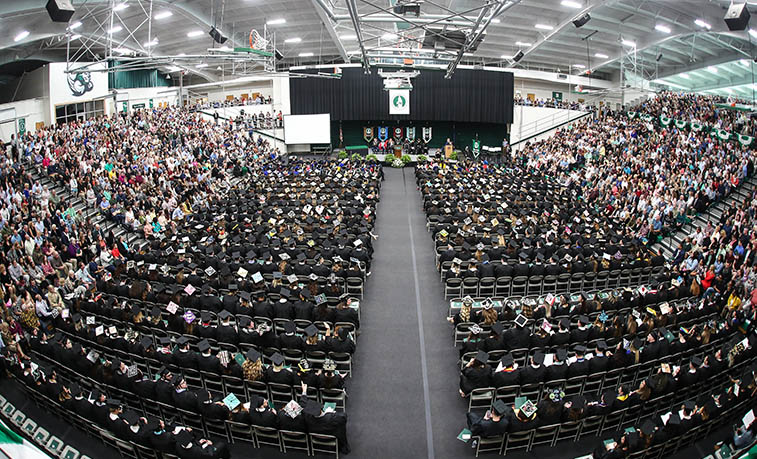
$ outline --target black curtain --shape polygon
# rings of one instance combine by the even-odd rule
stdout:
[[[383,80],[374,69],[370,75],[364,75],[362,68],[345,68],[339,80],[314,77],[300,78],[290,78],[290,97],[292,114],[330,113],[332,120],[404,120],[477,122],[507,124],[512,122],[513,110],[513,73],[476,70],[457,70],[451,79],[444,79],[444,71],[422,70],[419,76],[412,79],[413,88],[410,92],[410,115],[389,115],[389,93],[383,89]]]

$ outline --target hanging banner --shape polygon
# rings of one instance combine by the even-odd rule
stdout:
[[[407,127],[406,130],[406,138],[411,142],[415,140],[416,136],[416,128],[414,127]]]
[[[378,127],[378,137],[379,141],[384,141],[388,140],[388,127]]]
[[[675,119],[675,124],[678,128],[682,129],[686,127],[687,123],[686,121],[676,120]]]
[[[364,127],[363,130],[363,136],[365,141],[369,143],[373,140],[374,136],[374,131],[373,127]]]
[[[474,156],[474,157],[478,157],[480,153],[480,140],[476,138],[472,140],[472,152]]]
[[[410,115],[410,105],[409,90],[406,89],[402,90],[389,90],[389,107],[390,105],[389,113],[393,115]]]
[[[751,145],[753,140],[753,137],[745,135],[738,135],[738,140],[742,145],[747,146]]]
[[[690,125],[692,130],[697,131],[702,131],[703,127],[704,127],[702,124],[693,122]]]
[[[729,140],[731,136],[731,134],[730,133],[726,131],[721,129],[713,128],[713,131],[720,140]]]
[[[429,143],[431,141],[432,137],[432,127],[424,127],[422,131],[423,136],[422,138],[425,143]]]
[[[636,116],[636,112],[632,111],[629,111],[628,114],[629,118],[632,119]]]
[[[643,114],[645,115],[641,115],[641,117],[644,121],[648,122],[652,121],[653,117],[652,116],[648,114]]]
[[[26,122],[25,118],[19,118],[18,121],[18,131],[19,135],[21,135],[25,134],[26,130]]]
[[[660,116],[660,121],[663,126],[669,126],[672,120],[671,118],[663,116]]]
[[[401,142],[403,137],[403,129],[400,127],[395,127],[393,130],[393,136],[395,140],[395,142]]]

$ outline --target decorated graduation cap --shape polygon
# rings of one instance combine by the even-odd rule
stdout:
[[[518,314],[514,321],[515,323],[518,327],[523,328],[526,324],[528,319],[523,315],[522,314]]]

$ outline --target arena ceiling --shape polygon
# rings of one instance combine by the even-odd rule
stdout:
[[[589,72],[596,78],[616,78],[621,65],[631,66],[646,78],[688,89],[734,87],[752,82],[752,66],[742,64],[754,56],[749,32],[729,32],[723,19],[730,0],[419,0],[420,15],[397,13],[394,8],[406,0],[73,0],[76,12],[69,24],[51,22],[45,7],[46,0],[3,0],[0,4],[0,73],[4,64],[27,60],[36,62],[65,61],[67,53],[80,59],[105,58],[110,37],[114,58],[124,51],[129,55],[170,57],[183,54],[201,56],[220,46],[207,35],[213,25],[230,39],[223,46],[238,47],[249,46],[249,34],[254,29],[263,34],[268,31],[279,54],[277,70],[296,65],[366,62],[370,66],[411,60],[416,63],[491,65],[578,74]],[[421,44],[425,39],[455,28],[471,36],[479,34],[483,39],[475,49],[436,49]],[[179,66],[202,80],[213,81],[231,76],[237,70],[231,64],[205,65],[199,57],[197,62],[184,62]],[[592,18],[578,29],[572,21],[586,13]],[[179,70],[162,59],[158,66],[164,71]],[[752,14],[757,14],[757,3],[748,6]],[[520,51],[524,54],[517,63],[512,60]],[[717,73],[706,70],[724,65]]]

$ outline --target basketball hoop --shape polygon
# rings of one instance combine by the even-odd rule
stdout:
[[[269,41],[262,37],[255,29],[252,29],[249,35],[249,42],[250,48],[260,50],[264,50],[267,46]]]

